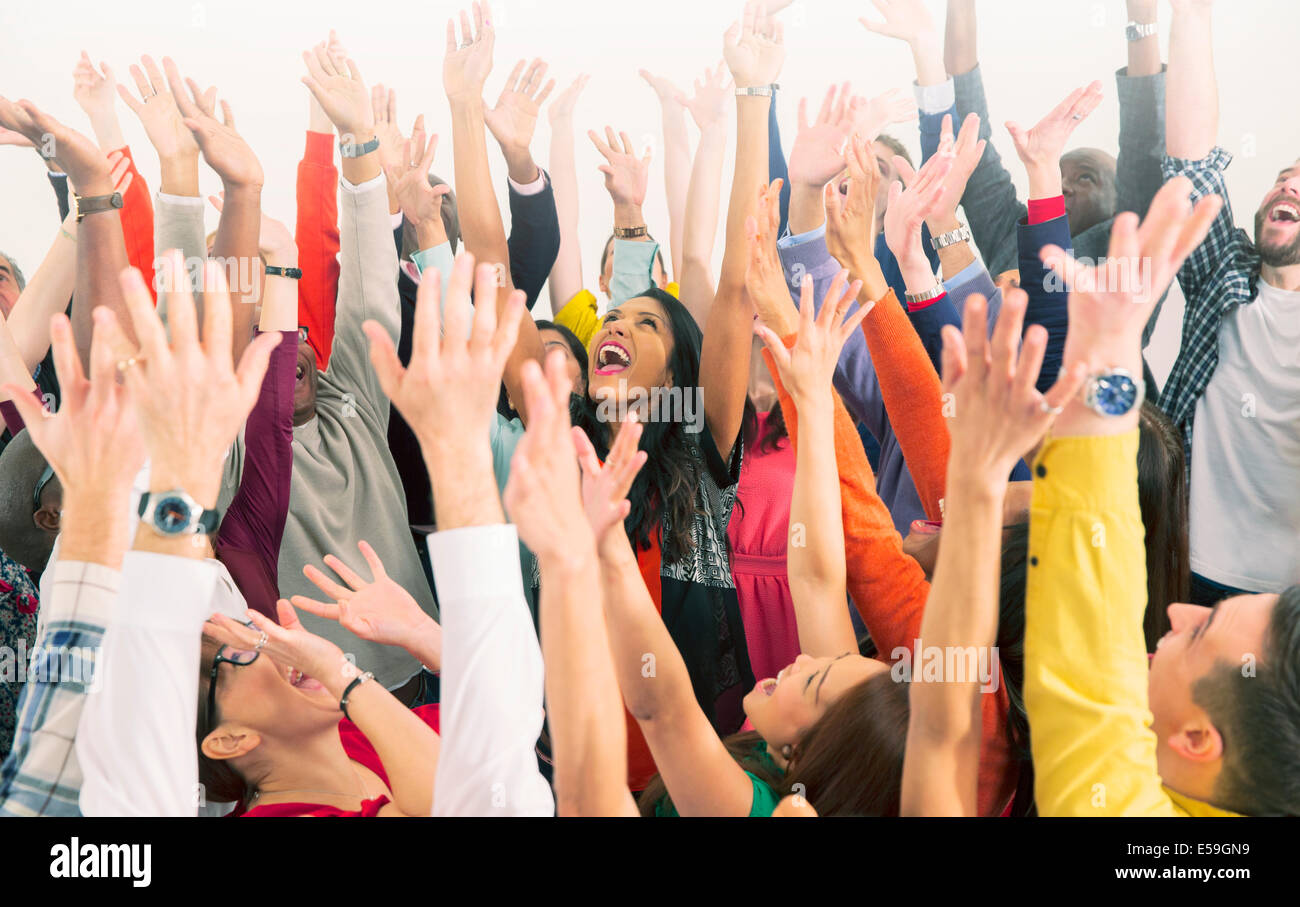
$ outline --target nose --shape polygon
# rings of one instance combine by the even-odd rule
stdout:
[[[1170,620],[1172,631],[1181,632],[1185,629],[1193,627],[1207,619],[1211,609],[1207,607],[1189,604],[1175,603],[1168,606],[1167,613]]]

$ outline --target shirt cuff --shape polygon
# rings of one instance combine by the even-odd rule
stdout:
[[[946,292],[952,292],[975,279],[985,268],[982,262],[976,260],[951,277],[943,281]]]
[[[955,105],[955,85],[951,76],[946,82],[928,86],[921,86],[914,81],[913,86],[914,94],[921,114],[938,114],[946,111]]]
[[[547,176],[544,170],[539,167],[539,176],[533,181],[526,184],[522,184],[515,181],[508,176],[507,178],[510,186],[517,194],[524,196],[529,196],[541,193],[545,188],[547,184]]]
[[[451,252],[450,242],[448,241],[428,249],[420,250],[412,254],[411,259],[420,273],[430,268],[438,268],[445,272],[454,262],[454,258]]]
[[[403,214],[399,209],[399,211],[390,215],[391,221],[391,228],[395,230],[402,226],[403,220]]]
[[[158,201],[166,204],[196,207],[202,207],[203,203],[201,196],[181,196],[164,193],[160,191],[157,194]]]
[[[777,244],[778,248],[786,249],[823,238],[826,233],[826,226],[824,220],[823,223],[812,230],[797,234],[790,234],[779,239]]]
[[[514,525],[503,523],[441,531],[428,535],[427,540],[439,599],[448,602],[523,595],[523,585],[519,554],[519,539]]]
[[[122,599],[129,606],[121,608],[115,616],[116,624],[155,630],[171,630],[183,632],[198,632],[210,614],[217,573],[212,563],[204,559],[196,559],[138,551],[129,551],[124,555],[122,574]]]
[[[906,307],[908,313],[917,313],[938,303],[947,297],[947,291],[946,291],[931,299],[919,302],[907,302]]]
[[[1040,199],[1029,199],[1027,203],[1027,223],[1031,225],[1045,222],[1066,215],[1065,204],[1063,194],[1055,197]]]
[[[371,190],[377,186],[383,184],[385,177],[383,172],[359,185],[354,185],[345,178],[341,177],[340,181],[342,186],[346,191],[360,193]]]

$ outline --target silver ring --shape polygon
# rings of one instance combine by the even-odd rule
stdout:
[[[259,651],[268,643],[269,639],[267,634],[263,629],[260,633],[260,637],[255,647],[255,651]]]
[[[459,44],[456,50],[462,50],[467,48],[471,46],[473,42],[469,41],[470,42],[464,42]]]
[[[1073,114],[1072,119],[1076,120],[1080,120],[1084,117],[1083,116],[1082,114]]]
[[[1053,415],[1053,416],[1058,415],[1064,410],[1064,406],[1051,406],[1048,401],[1045,399],[1040,402],[1040,408],[1043,413]]]
[[[143,102],[147,103],[147,101],[154,97],[158,95],[157,90],[148,95],[143,97]]]
[[[118,361],[116,365],[118,372],[123,373],[130,368],[137,364],[137,358],[133,356],[126,359]]]

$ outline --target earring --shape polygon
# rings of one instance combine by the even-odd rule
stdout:
[[[789,744],[784,744],[781,749],[781,756],[787,761],[791,760],[793,753],[793,747]]]

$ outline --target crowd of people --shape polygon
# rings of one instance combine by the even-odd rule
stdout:
[[[262,212],[265,173],[226,102],[167,58],[141,57],[123,84],[84,53],[73,74],[89,135],[30,101],[0,97],[0,145],[33,148],[47,166],[62,222],[41,263],[0,256],[0,756],[0,815],[177,816],[1179,816],[1300,814],[1300,160],[1283,159],[1248,233],[1236,226],[1225,183],[1209,0],[1173,0],[1167,65],[1160,54],[1156,0],[1129,0],[1117,152],[1066,145],[1104,96],[1100,80],[1074,88],[1032,127],[1006,124],[1030,191],[1023,201],[995,145],[977,54],[975,0],[949,0],[944,24],[919,0],[874,0],[865,39],[905,41],[915,62],[913,98],[896,88],[867,99],[832,83],[817,108],[801,100],[788,159],[777,124],[785,0],[749,0],[690,94],[643,70],[662,107],[667,249],[654,240],[643,213],[650,162],[623,131],[590,130],[609,198],[580,207],[574,149],[583,76],[559,90],[541,59],[515,64],[495,105],[483,98],[495,62],[492,11],[485,0],[448,22],[442,72],[454,182],[435,176],[448,146],[419,119],[404,133],[392,88],[369,85],[335,33],[302,54],[310,108],[293,229]],[[1143,356],[1172,281],[1187,298],[1177,362],[1161,386]],[[121,133],[119,100],[141,122],[159,166],[153,195]],[[613,231],[599,254],[578,244],[579,214],[606,222]],[[216,232],[207,233],[200,165],[221,178]],[[509,230],[489,170],[498,149],[508,168]],[[533,132],[544,105],[552,128],[547,168],[534,159]],[[919,127],[920,159],[885,130]],[[733,135],[735,164],[722,213],[726,145]],[[529,314],[546,287],[554,318]]]

